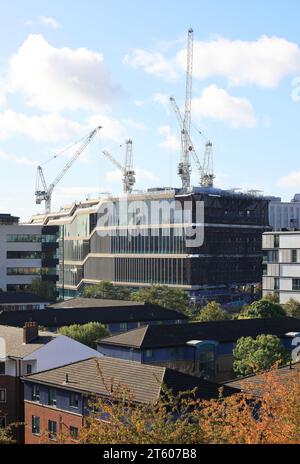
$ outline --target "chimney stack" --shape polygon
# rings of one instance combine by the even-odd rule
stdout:
[[[38,338],[38,327],[37,322],[26,322],[23,328],[23,343],[26,344],[27,344]]]

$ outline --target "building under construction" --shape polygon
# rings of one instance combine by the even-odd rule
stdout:
[[[188,290],[192,296],[199,298],[222,298],[236,290],[241,286],[258,284],[261,280],[262,270],[262,256],[261,247],[262,233],[268,229],[268,199],[252,194],[245,194],[211,188],[196,187],[188,191],[180,189],[168,189],[152,190],[142,193],[132,193],[128,201],[128,196],[108,197],[76,203],[57,212],[32,217],[32,224],[54,225],[59,226],[59,244],[58,289],[61,297],[72,297],[78,295],[86,285],[96,284],[103,280],[109,280],[116,284],[137,288],[154,284],[168,285]],[[194,212],[197,201],[204,205],[204,219],[202,224],[196,224],[194,214],[188,219],[184,218],[185,212],[171,215],[166,205],[185,201]],[[132,211],[131,204],[150,204],[148,220],[129,221],[125,224],[119,214],[125,201],[128,209]],[[184,232],[188,220],[196,229],[203,226],[203,243],[192,247],[187,246],[188,238]],[[107,210],[114,205],[113,213],[105,223],[101,222],[102,212]]]

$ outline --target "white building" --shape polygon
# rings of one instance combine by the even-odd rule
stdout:
[[[263,296],[269,293],[278,295],[280,299],[280,303],[285,304],[291,298],[300,302],[300,230],[298,231],[267,232],[263,234],[264,267],[263,286]]]
[[[26,289],[31,284],[34,279],[38,279],[56,281],[56,266],[57,262],[55,258],[57,242],[56,229],[38,225],[24,224],[19,224],[19,218],[6,214],[0,214],[0,289],[3,291],[17,291]]]
[[[269,222],[273,230],[279,231],[283,229],[300,229],[300,194],[296,194],[293,199],[289,202],[282,202],[280,198],[272,198],[269,204]]]

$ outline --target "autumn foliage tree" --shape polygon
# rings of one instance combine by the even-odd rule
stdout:
[[[169,391],[165,391],[155,404],[142,404],[135,402],[134,396],[125,386],[119,385],[108,386],[108,396],[94,401],[90,414],[76,441],[82,444],[210,444],[300,444],[300,370],[292,369],[283,381],[277,367],[262,375],[259,392],[256,383],[246,380],[241,391],[228,397],[223,397],[221,388],[219,398],[207,401],[198,399],[195,391],[174,395]],[[57,439],[62,443],[66,441],[66,435],[63,440]]]

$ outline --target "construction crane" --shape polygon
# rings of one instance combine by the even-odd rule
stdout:
[[[45,213],[47,214],[51,212],[51,202],[53,191],[56,186],[64,176],[70,168],[79,157],[95,136],[100,130],[102,126],[99,126],[82,139],[82,143],[79,148],[58,175],[48,187],[44,175],[43,170],[41,164],[37,168],[37,178],[35,194],[36,198],[36,204],[40,204],[45,200]],[[54,159],[57,155],[53,157]]]
[[[184,126],[184,122],[178,106],[176,101],[174,97],[170,97],[170,102],[178,121],[181,131],[181,143],[182,149],[183,151],[185,137],[187,137],[188,143],[188,150],[189,152],[192,156],[199,172],[199,182],[201,185],[201,180],[203,176],[203,169],[190,137],[190,135],[185,133]]]
[[[181,160],[178,166],[178,173],[181,179],[183,188],[187,188],[190,187],[190,175],[191,171],[190,160],[190,152],[189,148],[191,116],[192,85],[193,63],[193,29],[189,29],[188,33],[187,52],[186,86],[185,105],[185,110],[183,120],[183,127],[181,133]]]
[[[126,166],[122,166],[120,162],[115,159],[111,154],[111,153],[106,150],[103,151],[103,154],[122,172],[123,176],[122,180],[123,184],[123,192],[126,194],[131,193],[136,180],[135,177],[135,172],[133,169],[133,159],[132,140],[128,139],[126,142],[125,165]]]

